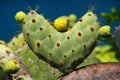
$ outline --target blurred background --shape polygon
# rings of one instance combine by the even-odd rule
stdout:
[[[92,9],[95,14],[99,17],[99,22],[100,20],[101,25],[105,25],[105,20],[102,18],[101,17],[100,13],[103,12],[109,13],[111,12],[111,8],[114,7],[119,11],[120,11],[120,0],[18,0],[0,0],[0,39],[5,41],[8,42],[12,39],[11,38],[21,32],[21,28],[20,24],[19,24],[15,21],[14,17],[16,13],[17,12],[21,10],[27,13],[30,11],[30,8],[34,10],[35,9],[37,9],[37,12],[44,14],[44,16],[52,21],[59,16],[66,15],[68,15],[72,13],[76,14],[78,17],[79,18],[87,12],[87,10]],[[120,21],[117,21],[112,24],[111,23],[112,31],[113,33],[114,31],[114,27],[119,25]],[[39,10],[38,8],[39,6]]]

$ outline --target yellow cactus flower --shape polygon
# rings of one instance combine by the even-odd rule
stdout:
[[[24,19],[26,16],[26,14],[22,11],[18,11],[20,12],[17,12],[15,16],[15,20],[21,23],[22,23]]]
[[[67,26],[68,22],[67,24],[67,18],[63,17],[58,17],[60,18],[55,19],[54,24],[55,29],[59,31],[63,31],[67,30]]]
[[[16,73],[19,69],[20,67],[18,63],[14,60],[10,60],[6,65],[5,68],[6,72],[10,73],[13,74],[11,73]]]
[[[104,26],[102,26],[99,30],[99,32],[100,36],[104,37],[108,37],[111,36],[111,30],[110,26],[106,25]]]

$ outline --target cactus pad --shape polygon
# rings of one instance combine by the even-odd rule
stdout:
[[[59,32],[51,25],[50,24],[42,15],[40,15],[34,11],[30,11],[24,20],[22,24],[23,28],[23,33],[27,43],[28,43],[29,47],[33,50],[33,52],[37,54],[39,58],[45,61],[51,65],[53,67],[58,68],[61,72],[66,73],[67,73],[75,69],[79,64],[83,62],[83,61],[91,52],[94,48],[96,44],[96,40],[98,39],[99,32],[98,34],[99,26],[100,26],[98,20],[96,16],[92,11],[88,11],[70,30],[63,33],[64,32]]]
[[[56,69],[55,69],[45,62],[39,59],[38,58],[29,48],[26,43],[24,39],[24,37],[22,33],[18,35],[11,40],[8,44],[9,47],[14,51],[16,55],[20,57],[20,58],[23,62],[30,72],[34,80],[57,80],[55,79],[61,75],[60,71],[59,71]]]

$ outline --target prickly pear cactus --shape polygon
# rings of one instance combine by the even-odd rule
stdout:
[[[11,50],[3,45],[0,45],[0,55],[1,53],[0,58],[0,66],[3,67],[3,71],[4,70],[7,72],[13,73],[17,72],[19,69],[19,66],[17,62],[16,63],[15,65],[14,62],[16,61],[13,62],[13,55],[14,55]],[[12,61],[13,63],[11,63]],[[7,55],[6,56],[6,54],[7,54]],[[12,64],[14,65],[11,65]],[[17,65],[18,65],[18,66],[17,67]],[[16,70],[17,70],[17,71],[16,71]]]
[[[2,68],[2,70],[8,74],[6,77],[10,76],[12,78],[9,80],[23,80],[21,79],[26,80],[33,80],[28,70],[27,69],[18,57],[14,54],[12,50],[7,47],[7,46],[0,44],[0,68]]]
[[[13,50],[14,50],[16,55],[20,57],[23,62],[27,67],[28,69],[31,73],[34,79],[35,80],[56,80],[56,78],[58,78],[61,74],[59,70],[58,72],[58,70],[51,67],[50,66],[48,63],[46,63],[43,61],[39,59],[38,58],[31,50],[27,45],[25,41],[22,33],[12,39],[8,44],[9,47]]]
[[[14,51],[18,50],[19,48],[19,50],[23,48],[21,47],[24,47],[26,44],[25,40],[22,33],[18,34],[17,36],[13,37],[9,43],[7,43],[7,46]]]
[[[35,80],[57,80],[55,79],[61,75],[59,71],[58,70],[51,67],[50,66],[48,63],[46,63],[39,59],[38,58],[34,53],[33,55],[33,52],[27,47],[25,48],[24,46],[23,50],[22,50],[16,55],[19,55],[28,68],[32,75],[34,79]]]
[[[71,71],[75,69],[79,64],[83,62],[83,61],[90,53],[94,48],[96,44],[96,40],[97,40],[99,33],[98,35],[99,25],[100,27],[98,20],[96,16],[92,11],[88,11],[73,27],[73,28],[68,31],[64,32],[59,32],[53,28],[53,26],[41,15],[40,15],[34,11],[30,11],[24,20],[22,26],[24,36],[29,46],[39,57],[41,59],[47,62],[52,66],[59,69],[61,72],[66,73]]]

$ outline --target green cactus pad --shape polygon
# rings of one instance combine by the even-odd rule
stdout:
[[[98,39],[99,32],[98,34],[99,26],[100,26],[98,20],[96,16],[92,11],[88,11],[73,27],[73,28],[68,31],[63,33],[59,32],[53,28],[53,27],[43,16],[38,14],[34,11],[30,11],[24,20],[22,26],[23,24],[23,33],[26,40],[30,48],[37,54],[39,58],[47,62],[52,66],[59,69],[61,72],[66,73],[71,71],[75,69],[79,64],[83,62],[83,61],[90,53],[94,48],[96,44],[96,40]]]
[[[24,47],[17,55],[19,56],[27,67],[31,73],[34,79],[35,80],[57,80],[55,79],[61,75],[59,71],[58,70],[51,67],[49,67],[51,66],[39,59],[38,58],[38,57],[34,54],[33,53],[28,47]]]
[[[26,43],[24,39],[24,37],[22,33],[18,35],[11,40],[8,44],[9,47],[14,51],[15,51],[15,54],[20,57],[23,62],[30,72],[31,73],[34,80],[56,80],[56,77],[57,79],[60,75],[61,76],[60,70],[59,72],[58,70],[51,67],[50,65],[43,61],[39,59],[38,58],[29,48]],[[22,78],[18,79],[18,80],[22,80],[20,79]]]

